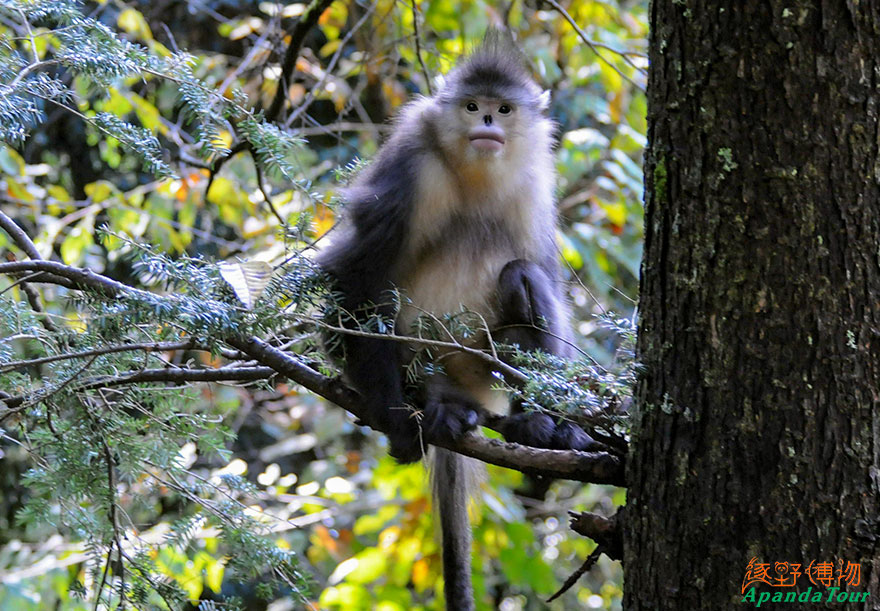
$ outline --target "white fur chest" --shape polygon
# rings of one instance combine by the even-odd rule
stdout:
[[[492,184],[462,186],[460,176],[457,180],[440,164],[428,164],[420,182],[418,203],[411,221],[409,240],[405,246],[407,265],[398,281],[399,287],[415,308],[403,308],[401,315],[402,331],[407,332],[420,310],[437,315],[459,312],[463,308],[481,314],[490,327],[496,322],[496,288],[499,274],[506,263],[517,258],[534,259],[539,251],[541,225],[530,218],[530,209],[535,206],[532,190],[514,180],[488,177]]]

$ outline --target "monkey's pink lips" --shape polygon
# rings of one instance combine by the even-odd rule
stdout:
[[[469,138],[472,146],[479,151],[492,152],[496,152],[500,151],[505,143],[505,139],[502,130],[490,127],[483,128],[474,128],[469,133]]]

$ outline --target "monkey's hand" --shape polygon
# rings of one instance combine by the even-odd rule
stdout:
[[[464,393],[453,387],[446,384],[428,384],[422,399],[422,408],[405,428],[410,429],[411,423],[416,422],[418,426],[418,432],[413,436],[409,430],[389,432],[390,454],[401,463],[415,462],[421,458],[427,445],[435,441],[453,441],[477,427],[480,421],[480,405]]]
[[[501,426],[500,431],[508,441],[539,448],[588,451],[595,449],[598,445],[596,441],[580,427],[572,423],[564,421],[557,423],[548,415],[536,412],[515,414],[506,418]]]

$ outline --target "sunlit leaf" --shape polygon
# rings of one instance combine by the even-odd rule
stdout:
[[[94,244],[94,239],[92,234],[80,223],[73,227],[62,242],[60,247],[60,251],[63,262],[69,265],[74,265],[79,263],[84,253],[85,249]]]
[[[7,146],[0,146],[0,170],[6,174],[11,175],[19,175],[23,173],[25,165],[24,161],[18,152]]]
[[[119,15],[117,19],[117,23],[122,30],[135,35],[142,40],[147,41],[152,40],[153,36],[150,28],[144,16],[138,11],[132,8],[125,8]]]
[[[268,263],[261,261],[249,261],[237,263],[226,263],[219,265],[219,270],[222,277],[232,288],[239,299],[248,309],[252,309],[271,279],[273,269]]]

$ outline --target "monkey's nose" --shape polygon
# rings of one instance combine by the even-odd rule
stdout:
[[[487,125],[487,126],[492,124],[492,116],[490,115],[485,115],[483,119],[485,125]]]

